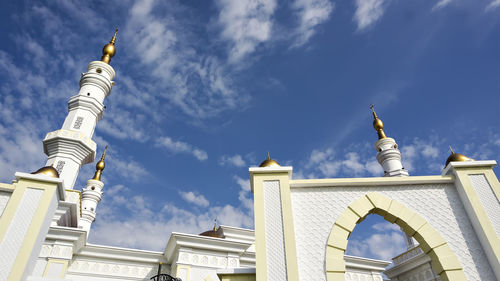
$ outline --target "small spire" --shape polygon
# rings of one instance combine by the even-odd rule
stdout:
[[[369,106],[372,111],[373,117],[374,118],[373,125],[374,129],[376,130],[380,140],[386,138],[385,131],[384,133],[383,127],[383,123],[381,119],[379,119],[374,109],[374,105],[372,104]]]
[[[101,57],[101,61],[102,61],[109,64],[111,60],[111,58],[115,55],[116,51],[115,45],[116,37],[118,30],[118,28],[116,28],[114,36],[112,38],[109,43],[104,46],[102,52],[103,56]]]
[[[452,155],[455,154],[455,153],[452,148],[450,144],[449,147],[449,148]]]
[[[102,171],[103,171],[105,167],[105,163],[104,161],[106,153],[107,147],[107,145],[106,145],[103,153],[100,160],[96,165],[96,171],[94,177],[91,179],[100,181],[101,179]]]
[[[217,231],[217,217],[214,221],[214,225],[213,230],[216,231]]]

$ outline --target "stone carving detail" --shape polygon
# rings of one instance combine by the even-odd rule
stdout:
[[[112,276],[132,277],[139,278],[146,278],[153,273],[153,267],[133,266],[129,265],[117,264],[113,264],[107,263],[76,260],[72,263],[68,269],[68,274],[75,273],[85,273],[100,274]]]
[[[347,206],[368,192],[378,192],[385,196],[396,200],[423,216],[428,222],[433,227],[440,233],[457,256],[462,265],[468,280],[495,280],[493,273],[471,224],[456,190],[453,184],[432,184],[427,185],[363,187],[315,187],[293,188],[291,193],[297,250],[299,276],[299,280],[326,280],[324,267],[325,259],[325,248],[333,224]]]
[[[77,117],[75,121],[74,126],[73,128],[76,129],[80,129],[81,126],[83,122],[84,118],[82,117]]]
[[[61,174],[64,166],[65,165],[65,161],[59,160],[61,161],[58,161],[56,166],[55,168],[59,174]]]

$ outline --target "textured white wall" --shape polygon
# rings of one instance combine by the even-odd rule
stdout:
[[[3,191],[0,191],[0,217],[1,217],[11,196],[12,193]]]
[[[387,197],[397,200],[424,217],[443,237],[456,254],[463,267],[468,280],[496,280],[486,258],[485,254],[474,231],[454,186],[450,184],[389,186],[367,187],[314,187],[292,188],[292,205],[297,248],[299,275],[300,280],[326,280],[325,271],[325,252],[328,236],[335,221],[344,210],[354,201],[369,192],[378,192]]]
[[[477,175],[470,175],[469,178],[474,188],[477,193],[482,204],[485,208],[486,213],[492,224],[498,236],[500,237],[500,204],[498,200],[486,178],[482,173]]]
[[[27,188],[20,201],[19,205],[9,226],[3,240],[0,244],[0,280],[6,280],[10,273],[13,265],[21,247],[28,230],[39,204],[42,195],[44,191],[39,189]]]
[[[286,266],[283,228],[282,211],[280,189],[280,185],[279,181],[263,181],[264,198],[266,247],[267,277],[268,280],[279,281],[287,281],[286,270]]]

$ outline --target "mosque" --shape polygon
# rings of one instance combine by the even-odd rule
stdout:
[[[375,145],[378,160],[384,171],[383,177],[366,178],[293,179],[293,167],[280,165],[269,157],[258,167],[249,167],[249,175],[254,201],[255,230],[222,225],[197,235],[173,232],[163,252],[158,252],[89,244],[87,238],[98,213],[98,205],[105,190],[101,177],[105,167],[105,151],[97,163],[95,174],[80,191],[74,185],[81,167],[94,161],[97,145],[91,138],[104,110],[103,100],[109,95],[114,84],[115,71],[110,64],[115,52],[116,32],[110,42],[104,46],[101,60],[89,62],[87,71],[81,75],[79,93],[68,100],[68,113],[61,129],[48,133],[42,143],[48,158],[45,166],[33,173],[16,172],[13,183],[0,183],[0,281],[60,281],[171,280],[194,281],[276,281],[347,280],[351,281],[414,280],[491,281],[500,279],[500,184],[493,170],[496,160],[477,161],[452,151],[441,174],[430,176],[412,176],[403,168],[397,142],[385,134],[382,122],[373,109],[374,127],[378,135]],[[350,233],[368,214],[378,214],[391,223],[397,224],[405,235],[408,250],[393,258],[392,262],[345,255]]]

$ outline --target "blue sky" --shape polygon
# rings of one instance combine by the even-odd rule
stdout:
[[[248,167],[260,164],[268,152],[283,165],[293,165],[295,178],[382,176],[373,145],[377,139],[368,105],[374,103],[388,134],[399,142],[405,166],[412,175],[439,174],[449,153],[448,146],[475,159],[500,159],[499,95],[500,1],[436,0],[432,1],[362,0],[345,1],[313,0],[117,1],[59,1],[3,1],[0,5],[0,179],[10,182],[15,171],[34,171],[45,163],[41,141],[47,132],[60,128],[67,112],[67,100],[78,92],[78,80],[90,61],[99,59],[101,50],[118,25],[117,53],[111,63],[117,72],[115,86],[106,101],[107,108],[94,136],[101,154],[104,145],[109,144],[107,167],[104,172],[105,192],[89,242],[147,249],[162,250],[171,231],[199,233],[210,228],[215,217],[223,224],[253,228],[252,196],[248,184]],[[350,253],[388,259],[397,249],[382,255],[370,247],[377,235],[393,235],[394,229],[374,217],[362,223],[351,239],[358,247]],[[87,165],[81,171],[75,188],[80,189],[93,174],[94,165]]]

